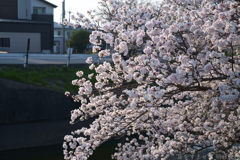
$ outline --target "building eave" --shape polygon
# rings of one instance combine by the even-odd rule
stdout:
[[[20,20],[6,19],[0,19],[0,23],[5,22],[10,23],[8,22],[13,23],[30,23],[45,24],[53,24],[49,22],[36,21],[26,20]]]
[[[38,0],[49,5],[53,7],[54,8],[55,8],[59,7],[45,0]]]

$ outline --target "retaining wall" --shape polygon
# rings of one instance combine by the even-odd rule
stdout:
[[[88,127],[94,118],[84,122],[80,122],[74,125],[69,125],[70,117],[70,111],[79,107],[81,103],[75,103],[70,97],[66,97],[63,92],[48,89],[28,84],[20,83],[5,79],[0,79],[0,151],[24,148],[43,146],[57,144],[62,144],[63,142],[64,135],[71,134],[70,132],[83,127]]]
[[[11,80],[4,79],[0,79],[0,124],[7,124],[20,123],[41,121],[60,120],[70,118],[70,110],[80,107],[80,103],[75,103],[70,97],[66,97],[63,92],[53,90],[28,84],[23,83],[15,82]]]

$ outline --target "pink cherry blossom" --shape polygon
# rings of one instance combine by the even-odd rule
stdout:
[[[72,19],[86,28],[90,28],[94,30],[89,38],[90,42],[94,44],[93,51],[98,53],[100,57],[111,56],[113,63],[105,62],[98,65],[91,64],[89,68],[95,73],[88,74],[88,78],[74,79],[71,84],[79,86],[78,94],[72,95],[68,92],[64,93],[71,97],[77,102],[81,101],[81,106],[72,111],[70,123],[73,124],[78,121],[83,121],[91,117],[96,117],[89,127],[74,131],[72,135],[65,136],[63,146],[65,159],[86,159],[93,154],[94,150],[102,144],[112,138],[124,137],[123,141],[118,145],[112,158],[119,159],[166,159],[170,156],[197,154],[201,151],[210,147],[215,149],[206,155],[210,160],[216,157],[220,152],[223,159],[240,159],[239,147],[234,146],[239,143],[240,131],[239,127],[240,121],[240,79],[240,55],[239,51],[240,25],[240,2],[233,0],[197,0],[193,1],[185,0],[164,0],[157,5],[146,2],[140,4],[137,0],[125,0],[121,1],[109,0],[101,0],[99,4],[99,10],[88,12],[92,19],[91,21],[80,13]],[[100,46],[103,39],[111,47],[106,50],[101,50]],[[80,78],[84,73],[79,71],[77,74]],[[76,25],[64,21],[65,25]],[[92,63],[92,59],[88,58],[87,63]],[[90,81],[94,76],[96,83]]]

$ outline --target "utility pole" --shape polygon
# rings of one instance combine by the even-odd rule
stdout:
[[[63,0],[62,5],[62,27],[63,41],[63,54],[65,54],[66,50],[65,52],[65,47],[66,46],[65,42],[66,44],[65,39],[65,26],[63,24],[65,17],[65,0]]]
[[[70,25],[69,26],[69,32],[68,30],[69,35],[67,35],[68,37],[68,41],[69,39],[70,34],[71,36],[71,29],[72,29]],[[67,12],[69,13],[69,23],[70,21],[70,17],[72,12],[71,11]],[[69,45],[69,47],[70,47],[70,46]]]

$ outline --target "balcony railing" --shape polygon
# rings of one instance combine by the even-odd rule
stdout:
[[[32,20],[34,21],[49,22],[53,23],[53,15],[51,14],[32,14]]]

